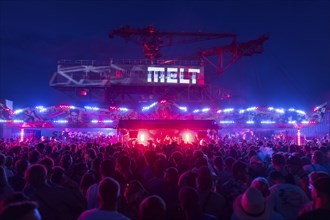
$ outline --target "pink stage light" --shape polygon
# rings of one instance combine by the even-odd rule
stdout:
[[[24,129],[21,129],[20,134],[20,140],[21,142],[24,141]]]
[[[59,105],[59,108],[64,109],[75,109],[76,107],[75,106],[65,105]]]

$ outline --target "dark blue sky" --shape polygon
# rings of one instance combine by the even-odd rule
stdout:
[[[213,69],[209,69],[207,79],[212,79],[212,83],[220,85],[232,91],[233,97],[241,100],[245,108],[254,105],[271,105],[275,107],[295,107],[307,110],[330,99],[330,5],[328,0],[300,1],[269,0],[195,1],[180,2],[176,1],[31,1],[2,1],[0,1],[0,98],[13,100],[15,108],[39,105],[70,104],[70,99],[48,85],[50,77],[55,70],[58,59],[94,59],[107,60],[111,58],[143,58],[142,49],[132,43],[126,43],[120,38],[109,40],[108,32],[122,25],[128,25],[138,28],[154,25],[159,31],[185,32],[193,32],[197,31],[221,33],[231,32],[237,34],[241,43],[258,37],[265,32],[271,36],[265,44],[264,53],[248,57],[244,57],[222,75],[214,77]],[[192,54],[186,47],[175,46],[164,49],[164,53],[173,57]],[[211,44],[195,44],[196,49],[209,49]],[[214,42],[213,47],[219,46],[224,41]]]

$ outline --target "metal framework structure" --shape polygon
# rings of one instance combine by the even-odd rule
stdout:
[[[190,43],[198,41],[202,41],[206,40],[224,38],[228,38],[232,40],[232,42],[236,42],[236,35],[231,33],[214,33],[192,32],[160,32],[155,29],[155,27],[151,26],[142,29],[138,29],[132,28],[128,26],[124,26],[114,30],[108,34],[110,38],[117,36],[122,37],[127,41],[131,41],[142,46],[143,47],[144,55],[147,59],[153,60],[157,59],[161,57],[160,51],[161,47],[170,46],[174,44],[183,43]]]
[[[133,105],[158,100],[171,100],[183,103],[192,104],[209,103],[213,100],[219,100],[228,98],[229,92],[209,85],[185,84],[147,83],[146,78],[147,71],[140,70],[152,64],[150,60],[113,60],[106,62],[82,60],[78,61],[60,60],[58,64],[57,70],[50,79],[50,86],[54,87],[72,97],[81,101],[90,101],[107,104],[117,105],[127,103]],[[198,61],[173,61],[170,66],[177,65],[181,67],[191,67],[196,66],[200,68],[203,73],[203,68]],[[157,66],[165,66],[167,61],[161,60],[156,60],[153,64]]]
[[[176,32],[159,32],[152,26],[141,29],[136,29],[126,26],[113,30],[109,35],[110,38],[118,36],[135,43],[143,47],[144,55],[146,59],[136,60],[111,60],[104,62],[92,60],[80,60],[76,61],[66,60],[62,60],[58,62],[57,70],[50,79],[50,86],[54,87],[81,101],[90,101],[107,104],[119,104],[128,103],[134,105],[145,102],[166,99],[188,104],[189,103],[199,104],[204,102],[213,104],[217,101],[226,99],[230,97],[229,91],[218,87],[205,84],[201,85],[183,84],[144,84],[141,80],[146,79],[147,70],[142,71],[143,66],[153,65],[159,67],[163,66],[168,67],[184,68],[185,66],[202,68],[201,71],[204,71],[204,65],[205,61],[216,68],[218,74],[222,73],[235,63],[239,58],[263,52],[263,43],[269,38],[266,34],[257,39],[242,43],[237,43],[237,35],[230,33]],[[230,44],[225,46],[201,51],[197,54],[200,59],[195,61],[165,60],[160,60],[161,55],[160,51],[162,47],[171,46],[177,44],[198,42],[212,39],[230,39]],[[218,64],[215,64],[207,57],[218,56]]]
[[[110,38],[118,36],[124,39],[135,43],[143,47],[144,56],[152,61],[161,57],[160,48],[168,46],[172,46],[176,44],[186,43],[190,43],[215,39],[229,39],[231,43],[228,45],[198,52],[201,60],[205,60],[218,69],[217,73],[221,74],[243,56],[249,56],[263,52],[263,43],[270,38],[265,34],[255,40],[251,40],[243,43],[237,43],[237,35],[232,33],[217,33],[195,32],[163,32],[157,31],[152,25],[146,28],[138,29],[132,28],[128,26],[124,26],[114,30],[108,34]],[[217,54],[219,62],[218,65],[213,64],[207,57],[212,56]],[[229,54],[229,58],[226,63],[224,57]]]

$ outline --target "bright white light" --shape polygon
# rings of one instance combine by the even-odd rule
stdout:
[[[296,109],[292,108],[287,109],[292,112],[292,111],[296,111],[294,110]]]
[[[265,120],[260,122],[262,123],[260,124],[275,124],[276,122],[275,121]]]
[[[297,141],[299,147],[301,144],[301,139],[300,141],[301,137],[300,129],[298,129],[297,132],[297,138],[298,140]]]
[[[296,110],[296,113],[304,115],[306,115],[306,113],[304,111],[300,110]]]
[[[246,121],[247,124],[254,124],[254,121],[250,120]]]
[[[190,143],[192,140],[192,134],[190,132],[186,132],[182,134],[182,137],[185,143]]]
[[[224,120],[219,122],[222,124],[231,124],[236,123],[234,121],[230,120]]]
[[[91,123],[98,123],[98,120],[91,120]]]
[[[25,121],[21,120],[13,120],[14,123],[23,123]]]
[[[140,136],[140,141],[143,142],[145,141],[145,136],[146,135],[142,134]]]
[[[110,120],[103,120],[103,123],[112,123],[114,121]]]
[[[245,110],[239,110],[239,114],[241,114],[245,112]]]
[[[144,131],[139,131],[138,134],[138,141],[141,143],[146,144],[146,143],[148,139],[148,133]]]
[[[187,142],[191,141],[190,140],[190,136],[191,135],[187,134],[185,136]]]
[[[75,109],[75,106],[69,106],[70,109]]]
[[[143,111],[148,110],[158,104],[156,103],[158,102],[155,102],[151,104],[151,105],[143,107],[142,110]]]
[[[292,121],[288,121],[289,124],[296,124],[296,121],[294,120]]]
[[[251,108],[247,108],[246,111],[252,111],[257,109],[257,107],[249,107]]]
[[[284,109],[275,109],[275,111],[279,113],[284,114]]]
[[[268,107],[268,111],[269,110],[271,111],[275,109],[272,107]]]
[[[305,121],[300,122],[303,124],[309,124],[309,121],[303,120]]]
[[[180,110],[187,112],[187,107],[179,107]]]
[[[231,108],[227,108],[229,109],[224,109],[223,112],[227,113],[230,112],[231,112],[235,109]]]
[[[55,120],[54,123],[68,123],[68,121],[66,120]]]
[[[48,110],[42,106],[37,106],[34,108],[40,111],[38,112],[44,112]]]
[[[85,109],[94,111],[98,111],[100,109],[98,107],[86,106],[84,106]]]
[[[192,112],[195,113],[197,113],[201,110],[197,109],[196,109]]]
[[[14,114],[18,114],[23,112],[25,110],[21,109],[18,109],[14,111]]]
[[[4,123],[8,121],[6,120],[0,119],[0,123]]]
[[[182,140],[186,143],[191,143],[193,140],[193,133],[189,131],[186,131],[181,134],[182,138]]]
[[[126,108],[121,108],[120,106],[119,110],[122,111],[128,111],[128,109]]]
[[[204,108],[200,111],[205,112],[207,112],[211,109],[209,108]]]
[[[222,111],[223,110],[218,110],[217,113],[221,113]]]

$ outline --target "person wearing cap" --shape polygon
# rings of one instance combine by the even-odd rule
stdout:
[[[232,215],[231,220],[283,220],[283,217],[278,213],[273,211],[271,207],[266,201],[264,197],[261,192],[257,189],[253,187],[249,187],[244,193],[236,198],[234,202],[233,207],[234,210]]]
[[[328,176],[326,177],[321,177],[316,180],[312,185],[313,186],[312,191],[312,198],[314,202],[315,206],[315,210],[309,211],[299,216],[297,220],[328,220],[330,216],[330,177]]]
[[[270,174],[269,178],[274,184],[270,189],[270,195],[266,198],[269,203],[274,205],[274,210],[278,212],[282,215],[285,220],[290,220],[298,218],[299,211],[303,206],[309,202],[308,196],[306,194],[301,188],[295,185],[286,183],[282,174],[278,171],[274,171]]]
[[[267,198],[269,196],[270,192],[269,187],[269,183],[267,179],[263,177],[258,177],[254,179],[251,183],[251,187],[253,187],[260,191],[264,197],[265,198]]]

